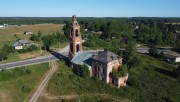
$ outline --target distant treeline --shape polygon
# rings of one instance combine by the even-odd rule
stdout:
[[[31,25],[35,24],[50,23],[59,24],[63,24],[64,22],[65,21],[71,18],[61,17],[62,18],[54,17],[0,17],[0,25],[4,24],[15,25]]]
[[[4,24],[17,25],[30,25],[34,24],[49,23],[61,24],[65,22],[66,21],[70,21],[71,19],[71,17],[0,17],[0,25]],[[129,18],[121,17],[117,18],[119,17],[114,18],[116,17],[78,17],[78,21],[91,20],[115,20],[120,19],[120,20],[137,21],[148,22],[154,20],[152,21],[161,22],[180,22],[180,18],[166,18],[150,17],[133,17]]]

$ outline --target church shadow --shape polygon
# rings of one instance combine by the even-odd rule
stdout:
[[[69,58],[59,53],[52,50],[48,50],[51,54],[52,55],[58,59],[61,60],[65,61],[66,65],[68,65],[69,67],[70,63]]]

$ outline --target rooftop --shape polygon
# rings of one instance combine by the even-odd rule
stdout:
[[[100,51],[88,52],[79,51],[73,58],[71,61],[71,63],[73,63],[77,65],[81,65],[86,64],[90,66],[91,66],[92,62],[92,57],[93,55],[97,55],[99,52]]]
[[[101,52],[96,56],[93,57],[94,60],[96,60],[106,63],[112,62],[114,60],[118,60],[118,55],[117,55],[114,53],[107,50],[106,50],[102,52]]]

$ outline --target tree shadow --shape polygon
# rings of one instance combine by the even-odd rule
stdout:
[[[53,51],[49,49],[48,51],[55,57],[60,60],[61,60],[65,61],[66,65],[68,65],[69,67],[70,63],[69,58],[68,57],[61,54],[57,52]]]
[[[160,73],[168,76],[174,78],[176,78],[176,76],[173,71],[168,71],[170,70],[163,69],[156,67],[151,66],[154,70]]]

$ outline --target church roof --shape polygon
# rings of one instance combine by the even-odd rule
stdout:
[[[104,51],[100,53],[96,56],[93,57],[94,60],[100,61],[104,63],[108,63],[114,60],[118,60],[118,55],[117,55],[114,53],[107,50]]]
[[[92,57],[93,55],[97,55],[99,51],[97,52],[98,51],[92,52],[86,52],[80,51],[72,58],[71,63],[78,65],[81,65],[86,64],[90,66],[92,65]]]

